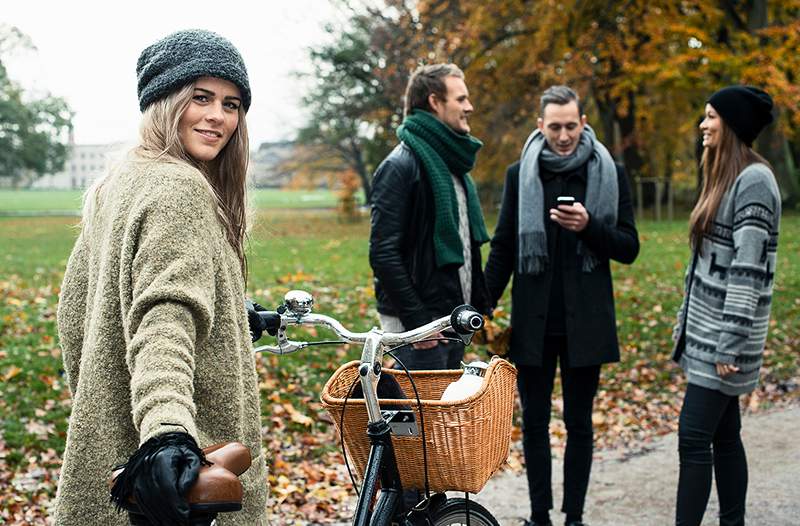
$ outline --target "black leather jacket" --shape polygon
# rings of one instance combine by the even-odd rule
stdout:
[[[374,274],[377,308],[380,313],[399,317],[406,329],[410,330],[452,312],[454,308],[464,302],[458,274],[458,264],[437,268],[433,243],[434,219],[434,204],[432,190],[420,161],[408,146],[401,143],[383,161],[373,176],[369,257]],[[489,302],[481,264],[480,246],[472,241],[472,285],[471,304],[481,312],[487,312]]]

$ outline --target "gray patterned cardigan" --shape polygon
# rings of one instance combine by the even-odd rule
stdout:
[[[738,176],[732,187],[723,197],[711,231],[703,238],[701,251],[694,254],[686,273],[684,298],[673,335],[675,346],[673,357],[686,372],[689,383],[716,390],[731,396],[752,392],[757,385],[769,323],[781,207],[780,194],[773,174],[765,164],[757,163],[746,167]],[[739,372],[723,378],[716,373],[715,363],[735,364],[740,368]]]

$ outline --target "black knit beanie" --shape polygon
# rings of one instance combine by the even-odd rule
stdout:
[[[740,85],[724,87],[712,95],[707,101],[719,114],[727,126],[731,128],[741,141],[750,146],[762,130],[773,121],[772,111],[773,105],[772,98],[764,91],[756,87]]]
[[[218,34],[205,30],[183,30],[167,36],[143,50],[137,62],[138,95],[141,112],[152,102],[160,99],[187,84],[201,77],[207,76],[221,78],[232,82],[240,89],[244,111],[248,111],[251,101],[251,94],[247,71],[241,55],[231,42]]]

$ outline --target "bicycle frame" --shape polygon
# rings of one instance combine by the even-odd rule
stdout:
[[[370,452],[364,474],[361,493],[358,500],[352,526],[358,526],[391,524],[398,515],[404,514],[403,490],[397,465],[393,445],[391,439],[391,430],[387,423],[383,421],[368,424],[367,433],[371,442]],[[380,481],[381,494],[371,512],[370,507],[377,488],[378,481]]]
[[[277,329],[277,346],[259,346],[254,352],[268,352],[280,355],[292,353],[314,344],[289,340],[286,336],[287,325],[303,325],[326,326],[333,330],[345,343],[363,343],[359,373],[368,419],[367,433],[371,444],[361,490],[352,524],[354,526],[373,526],[388,525],[398,521],[402,524],[412,524],[402,518],[406,513],[402,486],[393,445],[391,428],[382,416],[378,399],[377,388],[383,362],[385,348],[407,344],[426,339],[446,330],[455,329],[466,345],[470,342],[473,331],[480,329],[483,323],[482,317],[469,306],[461,306],[450,316],[446,316],[415,329],[401,333],[387,333],[375,327],[365,333],[350,332],[338,321],[328,316],[310,313],[314,300],[308,293],[301,291],[291,291],[286,294],[283,311],[279,307],[280,325]],[[372,506],[373,497],[380,486],[381,493],[376,503]],[[271,316],[277,320],[276,313],[268,313],[261,316]]]

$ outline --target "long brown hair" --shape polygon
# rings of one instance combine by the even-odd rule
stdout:
[[[703,236],[710,231],[720,205],[723,196],[733,185],[739,173],[750,164],[757,163],[763,163],[769,166],[768,162],[739,139],[730,127],[719,117],[721,122],[718,145],[705,148],[701,160],[703,180],[701,193],[690,217],[690,246],[694,249],[700,250]]]
[[[247,230],[246,177],[249,159],[249,146],[247,128],[244,110],[240,107],[238,125],[234,133],[215,159],[209,162],[201,162],[194,159],[187,153],[180,140],[178,129],[180,119],[192,99],[194,87],[192,83],[149,105],[144,112],[140,127],[140,144],[134,151],[142,157],[187,163],[201,171],[209,184],[217,201],[217,215],[225,230],[226,237],[238,257],[243,275],[247,279],[247,264],[244,246]]]

